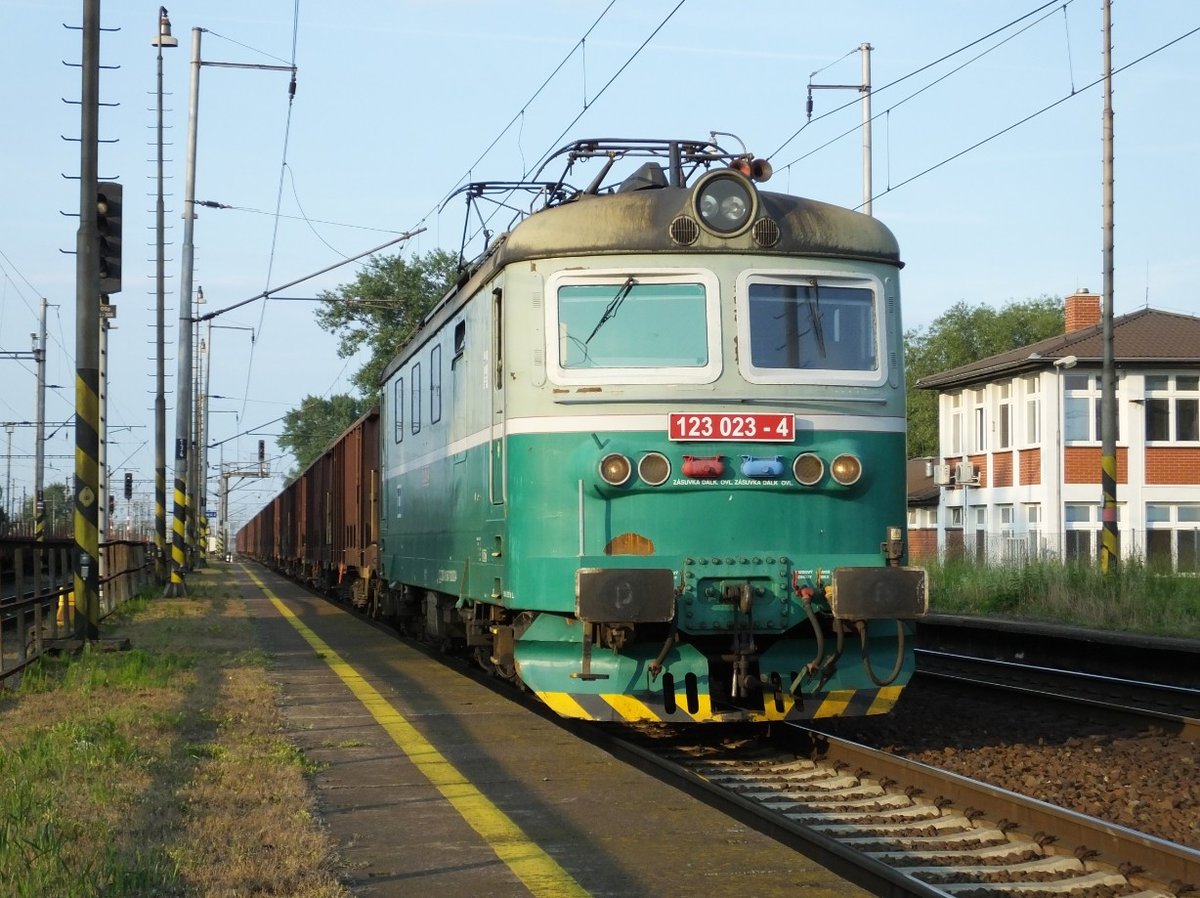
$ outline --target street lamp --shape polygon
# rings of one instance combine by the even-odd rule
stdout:
[[[152,46],[157,46],[157,189],[156,212],[156,383],[155,406],[155,522],[156,572],[159,582],[165,582],[167,576],[166,529],[166,434],[165,411],[165,249],[163,109],[163,49],[178,47],[178,40],[171,35],[170,21],[165,7],[159,7],[159,31],[152,41]]]

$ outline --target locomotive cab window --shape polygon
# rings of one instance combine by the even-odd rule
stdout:
[[[411,407],[410,411],[411,429],[413,434],[419,433],[421,429],[421,371],[419,363],[415,363],[411,370]]]
[[[441,344],[435,344],[430,351],[430,423],[432,424],[440,422],[442,409],[441,400]]]
[[[586,277],[568,273],[550,279],[547,288],[548,333],[558,335],[548,348],[555,379],[567,383],[605,383],[710,382],[720,372],[718,292],[715,280],[709,273],[604,273],[592,271]]]
[[[817,380],[869,384],[880,383],[884,374],[881,365],[881,326],[878,313],[879,288],[873,281],[805,275],[787,276],[746,275],[742,277],[738,292],[743,311],[739,316],[739,346],[749,347],[748,358],[744,350],[739,362],[748,381],[768,383],[799,383]]]
[[[394,440],[397,444],[402,442],[404,433],[403,429],[404,417],[404,381],[403,377],[398,377],[394,382],[393,396]]]

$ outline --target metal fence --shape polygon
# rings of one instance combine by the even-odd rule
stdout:
[[[1099,528],[1081,528],[1058,532],[1034,531],[1019,533],[953,529],[947,529],[936,554],[940,560],[969,559],[980,564],[1002,567],[1044,562],[1092,564],[1098,561],[1101,533]],[[1141,564],[1158,571],[1185,574],[1200,574],[1200,529],[1162,528],[1147,530],[1118,530],[1118,549],[1121,559]],[[927,530],[924,545],[933,546],[933,533]],[[931,548],[922,554],[927,558],[936,551]]]
[[[79,623],[74,601],[73,541],[60,539],[43,542],[10,537],[0,540],[0,684],[4,683],[59,640],[73,636]],[[100,585],[100,617],[105,616],[156,582],[152,547],[142,542],[117,541],[100,544],[105,573]]]

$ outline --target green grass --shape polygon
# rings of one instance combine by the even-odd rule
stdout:
[[[1105,575],[1092,566],[1047,562],[1008,567],[984,566],[965,560],[928,563],[931,611],[942,613],[991,615],[1056,622],[1100,629],[1200,639],[1200,578],[1160,573],[1137,561],[1124,562],[1115,574]]]
[[[102,636],[126,638],[134,647],[123,652],[92,644],[73,656],[43,656],[26,669],[17,688],[0,690],[0,897],[15,898],[54,896],[121,898],[251,894],[295,898],[334,898],[345,894],[333,874],[332,848],[311,817],[311,799],[304,776],[319,768],[283,736],[274,688],[266,674],[268,656],[257,643],[249,611],[231,584],[193,578],[187,598],[132,600],[102,622]]]
[[[91,896],[134,896],[176,893],[176,867],[165,853],[131,849],[119,836],[121,821],[99,810],[125,802],[130,784],[153,764],[153,758],[140,749],[130,736],[128,715],[115,710],[70,717],[42,728],[26,731],[18,741],[4,739],[0,753],[0,881],[14,898],[52,895]]]

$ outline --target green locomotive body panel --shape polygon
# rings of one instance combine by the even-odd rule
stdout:
[[[727,235],[677,225],[702,207],[693,188],[664,187],[583,197],[529,216],[432,312],[420,333],[383,374],[380,571],[389,588],[434,636],[487,647],[558,713],[585,718],[692,720],[770,719],[887,712],[912,672],[912,656],[900,619],[924,613],[924,574],[904,567],[905,435],[898,250],[889,230],[869,216],[779,194],[754,194],[754,214],[772,225]],[[855,660],[836,663],[844,648]]]

